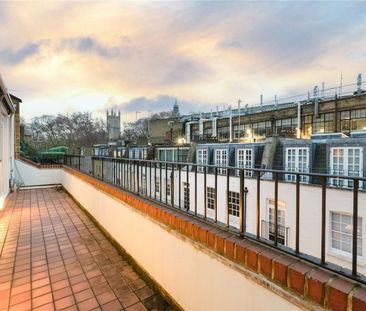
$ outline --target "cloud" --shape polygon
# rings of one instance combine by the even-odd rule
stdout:
[[[136,112],[141,114],[141,116],[164,111],[168,111],[172,110],[176,99],[180,109],[181,114],[186,114],[188,113],[207,110],[208,103],[198,102],[200,101],[181,99],[177,99],[173,96],[169,95],[159,95],[153,98],[141,97],[134,98],[129,101],[125,102],[118,103],[116,99],[112,97],[109,97],[105,106],[97,111],[100,113],[104,113],[108,108],[108,110],[112,109],[116,111],[121,111],[123,119],[127,120],[135,118]],[[217,104],[212,103],[210,105],[213,109]],[[219,104],[222,106],[222,103]]]
[[[40,42],[28,43],[18,49],[14,49],[10,47],[7,47],[0,50],[0,60],[5,63],[11,65],[17,64],[20,63],[30,57],[37,54],[40,50],[41,46],[45,42],[41,41]]]
[[[125,37],[121,38],[119,45],[111,46],[112,47],[102,44],[98,39],[88,36],[73,38],[62,39],[60,45],[60,49],[70,49],[78,52],[84,54],[95,54],[105,58],[125,57],[129,56],[130,51],[129,44],[129,39]]]

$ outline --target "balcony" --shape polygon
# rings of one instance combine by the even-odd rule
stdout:
[[[218,175],[206,168],[200,173],[195,168],[196,164],[178,163],[162,163],[150,161],[103,158],[68,157],[63,167],[35,167],[17,160],[25,184],[31,181],[42,180],[49,184],[60,184],[61,188],[23,190],[10,196],[16,206],[21,201],[27,202],[30,212],[19,218],[31,223],[27,230],[35,228],[29,239],[45,244],[46,258],[49,272],[53,257],[47,254],[47,242],[55,237],[58,243],[65,270],[68,277],[67,251],[68,246],[59,242],[67,238],[77,258],[82,257],[86,248],[93,257],[89,237],[83,244],[80,240],[87,231],[103,238],[102,230],[108,238],[99,243],[102,252],[107,256],[104,245],[114,245],[125,254],[154,286],[151,295],[155,297],[165,296],[171,304],[160,298],[154,300],[155,308],[160,310],[170,306],[190,310],[205,309],[209,310],[260,309],[279,309],[283,310],[324,308],[338,310],[346,309],[349,304],[355,310],[363,310],[366,302],[362,264],[342,261],[332,262],[333,258],[325,251],[324,262],[320,260],[322,245],[326,251],[329,243],[320,234],[322,228],[321,219],[307,218],[304,213],[313,211],[311,206],[307,204],[310,194],[321,202],[326,182],[323,187],[300,184],[300,177],[296,174],[296,184],[283,182],[278,178],[280,173],[272,170],[273,180],[261,179],[260,170],[253,169],[250,177],[240,168],[227,168],[227,172],[240,170],[239,177],[234,174]],[[278,217],[284,208],[282,201],[284,193],[292,195],[295,199],[300,192],[299,201],[289,211],[300,207],[301,227],[296,221],[286,226],[284,235],[279,221],[268,226],[263,209],[268,203]],[[342,191],[343,202],[352,205],[353,196],[356,191],[361,203],[364,199],[364,192],[356,187],[354,191]],[[127,308],[112,287],[108,273],[99,268],[99,261],[95,259],[98,267],[122,308]],[[154,306],[140,298],[139,307],[151,310]],[[203,198],[207,195],[206,186],[211,188],[210,207]],[[135,295],[139,297],[128,280],[121,271],[121,276]],[[309,241],[320,251],[310,256]],[[33,226],[30,216],[40,217],[40,225]],[[327,198],[334,196],[336,189],[326,189]],[[274,200],[266,202],[267,193],[274,191]],[[244,194],[239,196],[227,196],[227,190]],[[9,200],[5,209],[9,216],[12,205]],[[281,235],[286,236],[286,246],[281,245]],[[80,267],[88,280],[87,273],[82,262]],[[73,300],[78,303],[70,281]],[[319,229],[315,240],[313,226]],[[347,267],[356,268],[356,276]],[[5,221],[12,222],[9,217],[0,217]],[[155,191],[157,179],[159,184],[159,192]],[[259,197],[259,219],[256,215]],[[76,252],[81,243],[81,256]],[[52,306],[57,309],[53,295]],[[52,219],[56,210],[58,218]],[[347,195],[351,197],[351,202],[346,200]],[[96,302],[101,306],[96,293]],[[295,253],[297,245],[301,251]],[[20,237],[27,237],[20,231]]]
[[[52,187],[18,191],[9,195],[4,208],[0,213],[0,310],[22,310],[146,310],[156,309],[161,310],[169,310],[169,304],[137,274],[131,266],[129,261],[120,254],[118,250],[68,194],[59,187]]]

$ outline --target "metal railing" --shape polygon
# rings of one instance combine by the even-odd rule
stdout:
[[[161,162],[153,160],[133,160],[121,158],[103,157],[90,157],[66,155],[64,164],[122,189],[143,197],[160,203],[165,206],[220,227],[243,237],[249,238],[362,283],[366,284],[365,274],[358,273],[357,234],[352,234],[352,251],[350,255],[351,265],[340,265],[338,260],[332,260],[326,251],[327,237],[326,231],[327,225],[330,221],[327,210],[328,190],[334,191],[335,187],[330,187],[329,180],[333,178],[352,180],[353,189],[347,190],[340,190],[343,197],[347,191],[352,203],[348,210],[353,220],[351,225],[352,231],[357,233],[359,214],[359,192],[365,193],[359,187],[360,183],[366,184],[366,178],[354,176],[344,176],[264,169],[231,167],[227,166],[223,167],[199,164],[178,162]],[[311,241],[312,246],[318,242],[317,250],[314,254],[302,250],[303,246],[299,242],[314,231],[309,233],[302,223],[306,217],[316,217],[312,215],[304,215],[310,206],[303,206],[305,198],[300,198],[303,187],[315,187],[320,196],[320,200],[314,210],[320,217],[319,235],[319,241]],[[291,231],[292,246],[287,246],[289,228],[285,228],[286,243],[282,243],[281,226],[278,221],[279,209],[279,185],[291,185],[294,196],[294,227]],[[263,226],[262,203],[263,205],[262,191],[268,194],[268,186],[273,190],[274,206],[273,221],[270,225],[270,237],[263,237]],[[301,183],[305,176],[308,179],[317,178],[317,185]],[[289,174],[295,175],[295,182],[288,182],[284,177]],[[248,190],[247,185],[251,187],[251,205],[247,203]],[[239,199],[229,197],[234,188],[239,194]],[[220,169],[225,169],[225,175],[218,174]],[[219,195],[222,200],[218,201]]]

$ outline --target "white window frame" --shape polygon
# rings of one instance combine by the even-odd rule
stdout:
[[[215,165],[218,166],[226,167],[228,164],[228,150],[226,149],[216,149],[215,152]],[[217,168],[217,173],[221,175],[226,175],[227,171],[227,169],[223,168]]]
[[[285,170],[290,172],[307,173],[309,172],[309,147],[286,147],[285,160]],[[296,175],[292,174],[285,174],[286,181],[292,182],[296,182]],[[309,176],[304,175],[300,175],[300,182],[305,183],[309,183]],[[305,162],[300,160],[305,157]]]
[[[214,219],[215,209],[215,188],[213,187],[206,187],[206,208],[207,206],[206,212],[206,216],[209,218]],[[212,206],[212,208],[209,207]]]
[[[287,229],[286,224],[286,203],[283,201],[278,200],[278,225],[284,227],[285,231],[284,238],[283,236],[284,241],[283,245],[287,246],[288,245],[289,231],[287,235],[286,233]],[[270,240],[270,229],[269,227],[272,222],[274,225],[274,218],[275,200],[273,199],[267,199],[267,219],[266,217],[267,225],[267,232],[265,232],[264,237],[269,240]],[[283,217],[281,217],[281,214],[283,214]],[[279,241],[277,242],[281,244]]]
[[[229,221],[229,225],[233,225],[232,226],[237,228],[239,227],[240,217],[240,193],[235,191],[229,191],[228,194],[228,198],[229,200],[228,205]],[[231,212],[235,209],[236,211],[237,209],[238,215],[235,215]]]
[[[346,225],[350,227],[351,232],[353,231],[353,215],[349,213],[342,212],[336,211],[330,211],[329,220],[329,250],[331,254],[344,257],[350,260],[352,259],[352,233],[345,232],[342,229],[342,219],[346,217],[350,218],[351,222]],[[363,261],[364,256],[363,255],[363,248],[362,221],[362,217],[358,217],[358,230],[360,230],[360,234],[358,234],[358,241],[357,245],[360,249],[361,253],[356,256]],[[350,242],[350,253],[346,250],[342,249],[342,243],[348,243],[343,240],[348,238]],[[333,226],[337,221],[333,222],[333,215],[338,214],[340,219],[339,224],[339,228],[334,228]],[[340,242],[339,248],[333,246],[333,242]],[[334,235],[332,234],[338,235],[340,239],[333,239]]]
[[[254,164],[254,154],[253,149],[245,148],[239,148],[241,149],[237,149],[237,167],[242,168],[253,168]],[[248,177],[252,177],[253,175],[253,171],[245,171],[244,176]],[[238,169],[237,175],[239,175],[239,171],[240,172]]]
[[[334,147],[330,148],[330,174],[346,176],[361,177],[363,176],[363,147],[353,146],[355,147],[345,147]],[[345,179],[337,178],[330,178],[330,185],[338,187],[351,188],[353,187],[353,181]],[[359,163],[357,164],[351,163],[350,158],[350,151],[353,151],[354,154],[357,149],[359,152]],[[358,174],[348,170],[350,165],[358,165],[359,169]],[[342,151],[342,156],[335,156],[335,151],[338,150],[338,152]],[[363,181],[359,181],[359,187],[362,188],[363,186]],[[336,164],[338,168],[334,169],[334,167]],[[341,164],[340,159],[342,159],[342,163]]]
[[[207,162],[208,156],[208,150],[206,149],[198,149],[197,152],[197,164],[200,165],[207,165],[208,161]],[[205,168],[204,166],[198,166],[197,169],[198,172],[203,173]]]

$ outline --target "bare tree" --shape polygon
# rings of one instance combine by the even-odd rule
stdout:
[[[90,147],[95,144],[105,142],[107,139],[107,134],[105,124],[101,119],[97,119],[92,117],[91,113],[85,112],[77,112],[72,114],[62,115],[45,115],[33,118],[29,123],[23,123],[22,125],[30,137],[26,138],[36,150],[41,151],[47,150],[48,148],[58,146],[67,146],[71,152],[77,152],[80,147]]]

